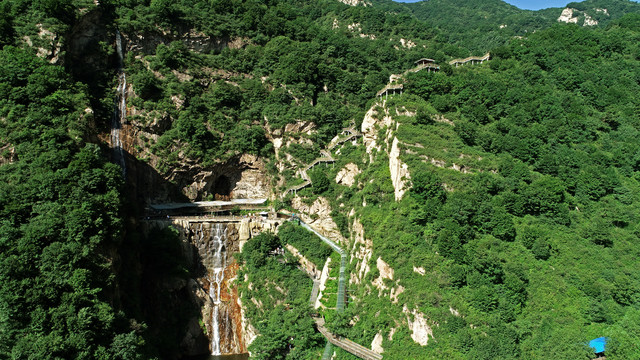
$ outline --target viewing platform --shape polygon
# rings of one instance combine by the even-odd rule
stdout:
[[[381,90],[376,94],[376,96],[381,98],[384,96],[386,99],[389,95],[402,94],[403,90],[403,84],[388,84]]]
[[[417,67],[411,70],[413,72],[417,72],[426,68],[428,72],[435,71],[433,72],[438,71],[440,70],[440,66],[435,63],[435,60],[431,59],[424,58],[415,62],[416,66]]]

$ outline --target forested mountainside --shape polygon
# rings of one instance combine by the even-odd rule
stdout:
[[[0,55],[0,74],[2,111],[0,137],[3,143],[0,171],[0,209],[1,213],[0,236],[0,358],[121,358],[135,355],[141,342],[135,327],[118,308],[114,293],[115,255],[122,244],[123,226],[123,181],[119,167],[108,162],[98,145],[88,143],[83,140],[92,117],[85,85],[74,82],[61,66],[51,64],[28,49],[5,46]]]
[[[638,359],[640,283],[638,272],[640,152],[636,143],[640,129],[640,13],[636,2],[590,0],[540,12],[522,11],[499,1],[431,0],[411,5],[384,1],[291,0],[5,1],[0,2],[0,343],[0,359],[47,358],[82,359],[172,359],[194,354],[195,332],[207,333],[204,320],[189,322],[201,313],[189,290],[197,276],[176,230],[147,230],[142,221],[148,203],[215,199],[215,174],[234,172],[241,165],[259,174],[267,189],[247,189],[269,197],[270,208],[295,213],[348,251],[347,309],[336,312],[339,256],[300,227],[281,224],[278,233],[253,236],[236,257],[243,266],[236,281],[242,301],[242,324],[257,336],[247,348],[256,359],[297,359],[321,357],[326,342],[308,315],[322,314],[330,330],[393,359],[525,359],[594,358],[588,340],[608,336],[607,359]],[[124,105],[121,133],[127,171],[110,162],[116,86]],[[312,286],[297,261],[322,274],[321,292],[313,310],[308,305]],[[454,67],[448,61],[490,51],[491,61]],[[416,59],[434,59],[440,72],[419,70]],[[377,97],[377,92],[389,83],[403,93]],[[333,165],[306,168],[321,158]],[[337,359],[355,358],[336,348]]]
[[[419,19],[425,21],[440,30],[441,35],[445,41],[468,48],[483,51],[502,45],[510,38],[514,36],[522,36],[548,27],[559,21],[571,22],[586,26],[604,26],[627,13],[640,11],[640,7],[638,3],[630,1],[604,1],[592,0],[569,3],[564,9],[553,8],[536,11],[522,10],[499,0],[490,0],[482,2],[471,0],[464,0],[455,2],[444,0],[430,0],[400,5],[406,7]]]
[[[371,131],[372,144],[365,133],[364,146],[343,153],[343,164],[352,163],[362,170],[350,188],[334,184],[325,196],[335,209],[355,209],[348,221],[356,236],[352,288],[357,292],[346,316],[356,324],[342,323],[336,330],[367,344],[378,336],[382,347],[390,357],[501,359],[518,358],[588,358],[585,340],[607,335],[614,341],[606,358],[636,358],[633,342],[638,314],[633,304],[638,280],[634,272],[638,236],[637,217],[637,157],[638,95],[637,15],[632,15],[605,30],[592,30],[566,25],[555,26],[493,50],[491,62],[480,66],[454,69],[451,74],[418,72],[407,76],[404,94],[373,105],[362,129]],[[419,339],[415,318],[428,319]],[[612,52],[602,48],[614,43],[620,47]],[[338,170],[327,175],[332,180]]]

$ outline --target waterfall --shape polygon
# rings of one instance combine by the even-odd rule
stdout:
[[[126,118],[126,92],[127,86],[126,75],[123,69],[123,59],[122,40],[119,31],[116,31],[116,47],[118,58],[118,87],[117,87],[111,127],[111,143],[113,150],[113,161],[121,167],[123,176],[126,176],[126,166],[124,152],[121,141],[120,132],[121,126]]]
[[[211,348],[212,355],[220,355],[220,335],[219,312],[221,287],[224,279],[225,256],[224,249],[224,241],[226,237],[227,230],[225,224],[220,223],[216,223],[211,234],[210,250],[213,252],[210,272],[209,278],[210,282],[209,295],[213,303],[213,309],[211,325],[212,329]]]
[[[218,317],[219,317],[219,306],[215,305],[213,310],[212,319],[212,328],[213,332],[211,342],[211,355],[221,355],[220,348],[220,333]]]
[[[188,228],[189,241],[197,252],[197,258],[194,258],[193,268],[198,274],[197,282],[200,286],[194,289],[194,295],[200,300],[202,321],[206,324],[206,335],[208,339],[208,351],[213,357],[248,353],[244,340],[242,310],[237,291],[237,273],[239,265],[232,255],[239,252],[239,236],[238,227],[234,224],[209,222],[197,220],[189,223]],[[198,347],[198,352],[207,350]]]

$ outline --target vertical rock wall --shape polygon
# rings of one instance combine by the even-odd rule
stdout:
[[[247,347],[255,337],[255,331],[243,317],[237,284],[242,280],[237,277],[239,266],[233,254],[240,252],[244,243],[252,237],[264,231],[274,231],[279,223],[257,218],[246,218],[239,222],[227,223],[220,223],[182,219],[175,219],[171,221],[155,221],[153,226],[172,226],[178,230],[182,245],[182,252],[194,277],[188,281],[186,287],[191,299],[200,310],[200,315],[190,319],[188,329],[180,330],[185,332],[181,346],[185,355],[189,356],[207,353],[211,354],[215,343],[212,339],[217,336],[219,346],[217,350],[223,355],[248,353]],[[222,274],[216,273],[222,263]],[[206,343],[202,342],[203,337],[210,340]]]
[[[219,338],[219,354],[239,354],[248,352],[243,337],[241,312],[236,285],[238,265],[233,255],[240,251],[239,231],[235,224],[191,222],[187,224],[185,234],[188,248],[195,254],[198,278],[195,279],[199,287],[203,290],[196,293],[203,305],[202,309],[202,318],[206,328],[209,339],[213,340],[215,333]],[[223,273],[218,275],[219,282],[215,281],[216,277],[215,270],[218,265],[222,265]],[[212,348],[215,341],[210,341],[210,350],[215,350]],[[219,235],[220,239],[216,239]]]

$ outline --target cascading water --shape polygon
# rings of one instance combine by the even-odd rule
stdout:
[[[206,332],[202,334],[207,337],[208,351],[213,357],[243,354],[247,354],[247,345],[244,340],[242,312],[237,290],[237,273],[239,266],[232,255],[240,251],[239,246],[240,242],[238,228],[235,224],[197,221],[189,224],[190,241],[197,251],[198,263],[196,271],[201,274],[196,280],[203,291],[196,290],[194,294],[201,300],[201,318],[206,324]],[[205,351],[203,346],[200,351]]]
[[[126,164],[120,136],[120,132],[121,126],[126,117],[126,91],[127,85],[126,76],[123,70],[123,59],[122,40],[119,31],[116,31],[116,47],[118,58],[118,86],[117,88],[111,127],[111,143],[113,150],[113,161],[121,167],[123,175],[124,177],[126,174]]]
[[[224,280],[225,257],[224,250],[224,241],[226,237],[227,230],[225,225],[221,223],[216,223],[212,229],[210,247],[212,253],[212,261],[209,276],[210,286],[209,291],[209,295],[213,303],[213,307],[211,325],[212,329],[211,348],[212,355],[220,355],[220,334],[219,313],[221,300],[220,296],[222,284]]]

